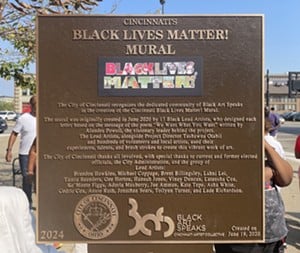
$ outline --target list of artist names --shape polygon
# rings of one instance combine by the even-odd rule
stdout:
[[[237,102],[154,103],[91,103],[87,102],[77,103],[60,103],[56,105],[63,115],[76,115],[75,117],[69,116],[60,117],[48,115],[43,118],[43,124],[51,124],[59,131],[68,131],[72,130],[75,134],[71,141],[65,143],[64,151],[59,153],[42,153],[42,160],[60,163],[67,160],[77,161],[84,161],[85,167],[75,169],[72,175],[68,174],[64,177],[64,185],[57,190],[62,194],[86,194],[91,193],[114,194],[225,194],[240,194],[244,192],[237,178],[218,165],[218,161],[258,160],[257,152],[248,153],[240,152],[233,142],[228,142],[227,133],[237,133],[243,129],[255,126],[257,118],[253,115],[237,116],[243,108],[243,103]]]
[[[119,171],[115,172],[109,171],[96,171],[92,172],[86,171],[74,171],[72,177],[64,177],[65,187],[58,189],[59,193],[72,194],[88,194],[92,193],[111,194],[218,194],[231,193],[238,194],[243,193],[243,190],[238,187],[236,178],[228,175],[225,171],[203,171],[201,172],[193,170],[189,171],[181,170],[169,171],[159,170],[163,168],[159,166],[150,166],[152,170],[144,171],[146,170],[126,171]]]

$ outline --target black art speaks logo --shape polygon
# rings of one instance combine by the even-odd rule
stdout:
[[[84,237],[95,240],[104,238],[110,235],[115,229],[118,223],[118,218],[119,216],[117,208],[115,204],[111,199],[106,196],[99,194],[93,194],[87,196],[80,200],[75,209],[74,216],[74,223],[77,229]]]
[[[136,200],[132,198],[129,199],[129,204],[131,205],[131,209],[129,211],[129,216],[133,218],[135,220],[135,224],[134,228],[130,229],[129,232],[129,236],[133,236],[140,232],[147,236],[151,236],[152,234],[152,230],[145,226],[149,222],[153,222],[155,231],[161,231],[166,228],[167,226],[167,230],[163,232],[163,237],[170,237],[173,233],[175,229],[174,221],[173,221],[171,217],[163,215],[164,209],[165,208],[161,207],[157,210],[156,214],[147,214],[143,216],[140,215],[138,211],[138,204]],[[162,225],[164,223],[165,223],[164,229],[163,226]]]

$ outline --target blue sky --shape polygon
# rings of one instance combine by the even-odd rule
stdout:
[[[265,34],[264,57],[264,62],[265,70],[269,69],[271,74],[279,74],[291,71],[300,71],[300,33],[299,22],[300,0],[289,0],[285,1],[281,0],[165,0],[164,10],[165,14],[195,14],[199,15],[204,14],[263,14],[265,22]],[[103,0],[92,14],[109,14],[114,4],[118,7],[113,14],[151,14],[161,9],[160,0]],[[13,87],[0,79],[0,96],[6,95],[13,96]]]

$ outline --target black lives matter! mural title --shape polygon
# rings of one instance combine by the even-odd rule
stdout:
[[[123,26],[126,27],[138,26],[140,29],[87,29],[89,28],[81,29],[73,29],[72,34],[72,39],[75,41],[122,41],[127,43],[124,47],[123,53],[126,55],[133,55],[137,56],[148,55],[176,55],[177,52],[176,47],[172,42],[181,41],[181,42],[185,41],[223,41],[229,39],[229,29],[223,29],[208,28],[198,29],[177,29],[176,26],[180,24],[178,18],[125,18],[123,21]],[[148,29],[149,26],[153,27],[170,26],[174,26],[174,29]],[[153,44],[150,42],[156,42],[158,41],[165,41],[161,44]],[[139,43],[144,41],[144,43]]]

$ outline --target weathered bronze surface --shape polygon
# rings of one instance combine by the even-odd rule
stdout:
[[[190,247],[201,244],[217,242],[263,241],[263,158],[262,99],[263,17],[258,15],[230,16],[38,16],[38,96],[39,100],[38,119],[38,241],[71,241],[101,244],[110,252],[115,252],[112,246],[120,248],[125,244],[128,250],[121,252],[133,252],[148,249],[147,245],[157,248],[173,244],[186,248],[185,252],[195,252]]]

